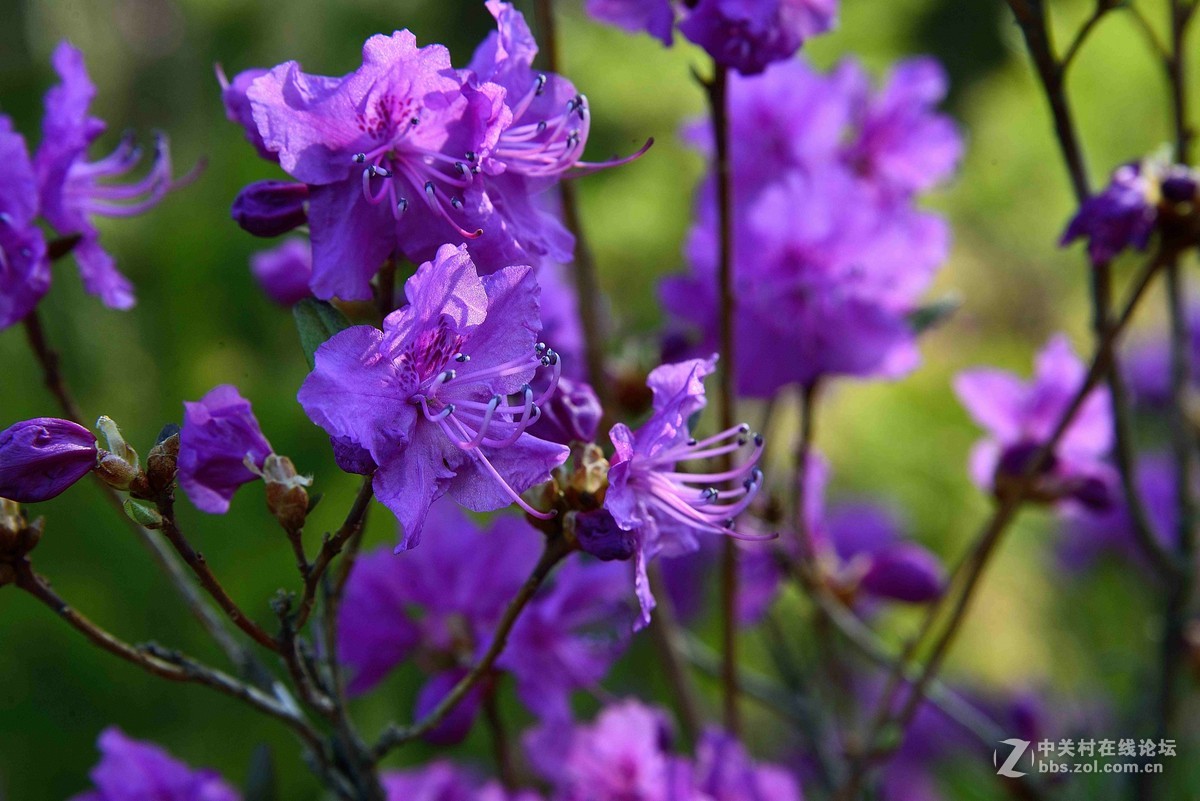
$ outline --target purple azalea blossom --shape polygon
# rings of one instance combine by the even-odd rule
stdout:
[[[53,418],[37,418],[16,423],[0,433],[0,497],[21,503],[41,502],[56,497],[96,467],[98,454],[95,436],[85,428],[71,421]]]
[[[370,299],[369,281],[386,258],[397,251],[414,261],[430,258],[440,243],[477,238],[485,224],[493,238],[504,234],[490,224],[495,209],[475,176],[505,127],[509,113],[503,103],[503,89],[493,84],[473,85],[451,68],[449,52],[438,44],[419,48],[412,33],[400,30],[390,36],[374,35],[363,46],[363,66],[342,79],[305,74],[297,62],[286,62],[248,81],[245,95],[258,136],[288,174],[309,186],[309,218],[313,244],[313,293],[322,298]],[[245,126],[254,141],[244,112],[229,115]],[[230,86],[246,83],[239,74]]]
[[[701,737],[696,750],[696,764],[694,777],[697,794],[692,797],[715,801],[802,801],[803,797],[797,778],[778,766],[757,764],[752,760],[741,743],[723,732],[709,728]]]
[[[1124,564],[1130,562],[1145,565],[1145,553],[1137,542],[1132,518],[1123,493],[1117,493],[1117,499],[1110,509],[1093,510],[1076,506],[1064,508],[1062,537],[1056,550],[1060,563],[1069,570],[1080,571],[1092,565],[1105,554],[1115,556]],[[1172,461],[1163,454],[1147,454],[1139,458],[1135,473],[1135,483],[1153,532],[1168,551],[1174,549],[1177,540],[1176,475]]]
[[[926,549],[901,537],[902,526],[889,509],[875,502],[863,501],[844,503],[826,510],[825,498],[829,475],[828,464],[819,454],[810,454],[805,477],[805,523],[826,581],[848,603],[871,600],[925,603],[940,597],[945,585],[945,571],[939,559]],[[794,538],[782,540],[783,546],[793,553],[799,548]]]
[[[127,175],[140,162],[140,151],[127,136],[110,155],[93,162],[86,161],[87,148],[106,130],[104,122],[87,114],[96,91],[87,73],[81,52],[64,40],[56,49],[51,59],[61,82],[46,93],[42,143],[35,156],[42,215],[61,236],[80,235],[82,239],[73,251],[87,291],[112,308],[129,309],[134,303],[133,287],[117,269],[111,255],[101,247],[92,216],[126,217],[141,214],[158,204],[168,192],[180,184],[172,179],[168,141],[162,134],[157,137],[152,167],[142,179],[121,186],[104,182]]]
[[[353,670],[348,690],[358,695],[374,687],[396,666],[413,657],[432,674],[418,701],[418,714],[433,707],[488,647],[501,615],[538,560],[543,536],[519,517],[498,516],[487,530],[476,526],[452,504],[435,504],[427,524],[433,534],[422,547],[398,557],[383,549],[360,557],[353,570],[340,616],[339,657]],[[557,571],[550,585],[532,600],[517,623],[497,666],[512,673],[520,699],[539,716],[568,720],[571,691],[596,685],[624,646],[613,620],[624,616],[627,575],[623,565],[595,563],[574,556]],[[438,734],[447,742],[465,737],[478,709],[479,696],[466,700]]]
[[[830,30],[836,22],[838,0],[701,0],[697,2],[673,2],[669,0],[587,0],[586,9],[592,17],[632,32],[645,31],[669,46],[673,43],[673,27],[678,15],[680,30],[688,39],[704,48],[716,62],[746,75],[758,74],[771,63],[791,58],[807,39]]]
[[[102,732],[97,742],[102,758],[90,775],[94,789],[74,797],[71,801],[240,801],[241,795],[212,770],[191,768],[156,745],[132,739],[113,726]]]
[[[531,268],[513,266],[481,278],[463,246],[440,248],[435,260],[421,265],[404,286],[409,304],[386,317],[382,331],[369,326],[352,327],[335,335],[315,352],[315,368],[300,389],[298,399],[311,419],[331,435],[368,451],[379,469],[374,474],[375,496],[396,514],[404,530],[398,550],[416,546],[429,504],[446,494],[473,511],[491,511],[515,502],[532,515],[546,517],[519,498],[521,492],[549,479],[549,471],[567,459],[567,447],[535,438],[525,430],[540,416],[538,408],[554,390],[561,365],[557,354],[538,341],[538,291]],[[552,370],[546,389],[536,397],[529,383],[542,366]]]
[[[277,247],[254,254],[250,258],[251,271],[265,293],[276,303],[289,308],[305,297],[310,297],[309,282],[312,270],[311,247],[307,241],[300,239],[288,239]]]
[[[836,22],[837,0],[699,0],[679,24],[680,31],[691,41],[703,47],[717,63],[746,75],[759,74],[772,62],[790,59],[807,39],[830,30]]]
[[[709,459],[741,450],[750,440],[749,427],[744,424],[702,439],[692,438],[688,421],[706,406],[703,379],[715,370],[716,355],[706,359],[659,366],[650,373],[647,383],[653,393],[653,411],[650,418],[635,432],[620,422],[609,433],[615,449],[608,476],[610,482],[603,505],[621,529],[634,532],[637,545],[635,586],[642,610],[640,624],[645,626],[654,603],[646,574],[646,565],[654,556],[686,553],[698,549],[697,534],[726,534],[741,538],[760,538],[733,531],[733,520],[750,504],[761,486],[762,474],[756,465],[763,448],[762,436],[754,435],[752,452],[734,469],[711,473],[676,473],[678,463]]]
[[[31,313],[50,286],[50,266],[46,256],[46,245],[43,235],[34,222],[38,206],[38,188],[34,170],[24,138],[14,131],[10,117],[0,115],[0,331],[15,324]]]
[[[212,514],[223,514],[228,511],[231,498],[238,488],[260,477],[247,463],[261,471],[265,460],[273,452],[270,443],[266,440],[247,400],[232,385],[219,385],[197,402],[185,402],[184,422],[181,430],[178,463],[178,482],[197,509]]]
[[[961,143],[952,122],[932,109],[945,91],[944,75],[934,61],[916,58],[898,65],[882,91],[873,94],[862,67],[848,61],[826,76],[797,60],[775,65],[758,78],[730,82],[735,206],[734,275],[739,304],[737,378],[740,392],[755,397],[769,397],[787,384],[810,384],[825,375],[896,378],[912,370],[920,359],[909,318],[948,252],[949,232],[942,219],[916,209],[914,194],[944,181],[961,156]],[[711,352],[719,305],[715,290],[718,253],[714,181],[710,178],[699,192],[697,219],[687,247],[692,273],[667,279],[662,286],[663,303],[678,322],[705,335],[696,351]],[[686,134],[701,150],[711,153],[711,136],[706,127],[692,126]]]
[[[219,64],[216,68],[216,76],[222,91],[221,96],[227,119],[243,128],[246,139],[255,149],[262,158],[271,161],[278,162],[278,155],[267,146],[254,120],[253,107],[247,95],[248,90],[254,81],[267,74],[268,70],[257,68],[248,69],[236,75],[231,82]]]
[[[1080,238],[1088,239],[1088,252],[1091,259],[1097,262],[1107,262],[1128,248],[1145,249],[1158,217],[1156,201],[1157,185],[1155,174],[1148,163],[1124,164],[1113,172],[1108,185],[1098,194],[1086,200],[1068,225],[1062,236],[1060,244],[1064,246]]]
[[[533,765],[557,788],[554,797],[560,801],[677,801],[685,801],[689,796],[691,777],[685,760],[671,753],[672,732],[668,719],[662,712],[628,699],[604,708],[592,724],[569,727],[544,726],[525,736],[525,747]]]
[[[1044,444],[1084,380],[1086,370],[1064,335],[1053,336],[1037,357],[1034,378],[1026,382],[1005,371],[982,367],[960,373],[954,381],[955,392],[972,417],[989,433],[972,451],[970,467],[972,477],[979,487],[994,490],[996,478],[1019,475],[1034,453]],[[1042,500],[1053,502],[1073,498],[1087,505],[1103,507],[1110,502],[1115,479],[1112,468],[1104,461],[1112,443],[1111,406],[1108,390],[1102,388],[1091,391],[1061,439],[1035,490]]]

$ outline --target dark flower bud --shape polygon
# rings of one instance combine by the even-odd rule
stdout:
[[[1170,169],[1162,181],[1160,187],[1162,197],[1171,204],[1181,204],[1193,202],[1196,198],[1198,187],[1197,175],[1188,168],[1176,166]]]
[[[633,532],[621,529],[611,514],[605,508],[588,512],[579,512],[574,515],[574,535],[581,549],[603,561],[623,561],[632,558],[636,550],[636,541]]]
[[[912,603],[925,603],[936,599],[941,595],[944,585],[944,571],[941,564],[933,554],[921,547],[910,544],[899,544],[883,550],[873,556],[869,567],[861,580],[860,586],[872,595]]]
[[[345,438],[331,436],[330,440],[336,462],[339,468],[346,472],[361,475],[368,475],[374,472],[377,466],[369,451],[361,446]]]
[[[97,455],[96,438],[90,431],[74,422],[52,418],[38,418],[17,423],[0,433],[0,497],[23,503],[39,502],[55,497],[96,467]]]
[[[15,580],[16,574],[13,565],[33,549],[40,540],[44,529],[44,518],[39,518],[32,523],[28,523],[18,503],[0,498],[0,587]]]
[[[306,205],[308,198],[308,188],[306,184],[280,181],[265,180],[252,183],[245,187],[234,200],[231,210],[232,217],[240,227],[252,235],[269,238],[279,236],[307,223]]]
[[[175,479],[180,445],[180,435],[178,426],[170,426],[160,434],[159,442],[152,448],[147,457],[146,473],[150,490],[155,493],[165,491]]]
[[[99,450],[97,473],[108,484],[114,488],[123,491],[129,491],[135,488],[141,490],[146,489],[138,454],[125,440],[117,424],[108,416],[102,416],[97,420],[96,427],[104,436],[108,450]]]
[[[266,484],[266,497],[269,510],[282,526],[289,531],[296,531],[303,527],[309,508],[309,499],[305,488],[311,484],[311,479],[297,474],[294,466],[289,458],[271,453],[265,458],[262,469],[262,476]]]
[[[558,388],[541,407],[541,416],[537,423],[529,427],[529,434],[544,440],[569,446],[573,442],[592,442],[595,437],[603,412],[596,394],[590,385],[563,377],[558,380]]]

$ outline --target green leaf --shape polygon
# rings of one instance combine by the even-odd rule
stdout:
[[[276,773],[270,748],[265,744],[259,744],[253,751],[247,775],[245,788],[244,801],[277,801],[278,797]]]
[[[303,350],[310,368],[315,367],[314,354],[318,347],[335,334],[351,326],[344,314],[328,302],[306,297],[292,308]]]
[[[960,307],[962,302],[960,297],[954,294],[950,294],[931,303],[914,309],[908,316],[909,323],[915,332],[920,334],[939,326],[948,320]]]
[[[162,526],[163,520],[155,505],[148,501],[131,498],[127,498],[124,503],[124,511],[131,520],[147,529],[156,529]]]

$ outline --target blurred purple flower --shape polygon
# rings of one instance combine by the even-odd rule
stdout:
[[[276,303],[282,306],[289,307],[306,297],[310,297],[309,284],[312,269],[311,248],[306,240],[292,238],[273,248],[253,254],[250,260],[252,273],[265,293]]]
[[[1085,201],[1062,235],[1060,244],[1064,246],[1080,238],[1088,239],[1088,252],[1091,259],[1097,262],[1107,262],[1129,247],[1141,250],[1146,247],[1157,220],[1157,210],[1153,197],[1157,189],[1154,176],[1145,164],[1132,163],[1123,165],[1113,172],[1108,185],[1098,194]]]
[[[279,236],[307,223],[307,205],[309,194],[308,186],[302,183],[267,180],[252,183],[243,188],[235,199],[231,209],[231,215],[241,228],[255,236],[267,238]]]
[[[717,572],[722,551],[719,542],[712,538],[703,538],[697,551],[663,559],[660,563],[664,587],[669,596],[676,615],[682,621],[693,621],[703,612],[712,590],[718,583]],[[739,625],[749,627],[761,621],[779,595],[783,578],[774,543],[738,541],[738,590],[735,608],[736,619]],[[752,517],[746,517],[740,525],[747,530],[767,534],[761,523]]]
[[[87,148],[105,131],[105,122],[88,115],[88,108],[95,95],[95,88],[88,76],[81,52],[64,40],[57,47],[51,59],[61,81],[46,94],[42,141],[35,158],[43,216],[61,236],[79,235],[83,238],[73,250],[86,289],[112,308],[127,309],[134,305],[133,288],[127,279],[117,270],[112,256],[99,245],[99,234],[92,221],[93,216],[125,217],[138,215],[157,205],[168,192],[181,184],[172,180],[169,147],[165,135],[157,135],[153,165],[143,178],[123,186],[104,183],[109,179],[123,177],[138,165],[141,153],[127,135],[110,155],[93,162],[86,161]]]
[[[386,317],[383,332],[370,326],[354,326],[335,335],[315,352],[316,367],[300,388],[298,399],[311,419],[345,447],[356,445],[369,452],[379,469],[374,474],[375,495],[396,515],[404,530],[398,551],[417,545],[429,504],[446,494],[473,511],[488,511],[516,503],[531,514],[545,516],[520,499],[520,493],[549,478],[549,471],[567,458],[567,448],[532,437],[526,430],[538,417],[538,408],[555,388],[560,362],[558,355],[538,342],[538,292],[531,268],[513,266],[481,278],[464,247],[446,246],[440,249],[435,260],[421,265],[405,285],[408,305]],[[542,366],[553,370],[546,390],[536,399],[529,383]]]
[[[435,760],[423,766],[402,771],[391,771],[383,773],[381,780],[388,801],[476,801],[477,777],[447,760]]]
[[[716,801],[802,801],[803,795],[796,777],[782,768],[772,765],[756,764],[739,741],[720,731],[709,729],[702,736],[696,750],[695,781],[695,795],[690,797]]]
[[[1045,443],[1074,396],[1082,386],[1087,371],[1064,335],[1053,336],[1037,357],[1034,378],[1025,382],[1008,372],[992,368],[979,368],[959,373],[954,382],[955,392],[974,420],[989,434],[974,447],[969,465],[972,477],[980,488],[995,491],[995,480],[1013,478],[1024,471],[1029,459]],[[1052,461],[1038,478],[1035,493],[1041,501],[1053,502],[1074,499],[1086,505],[1103,506],[1109,502],[1116,481],[1111,467],[1104,460],[1111,447],[1110,398],[1106,388],[1092,390],[1055,448]]]
[[[131,739],[114,726],[102,732],[97,742],[102,759],[91,771],[90,776],[94,789],[74,797],[71,801],[240,801],[241,795],[221,778],[216,772],[208,769],[193,769],[176,759],[156,745]]]
[[[232,385],[218,385],[197,402],[185,402],[184,422],[181,430],[178,463],[179,484],[197,508],[211,514],[223,514],[228,511],[231,498],[238,488],[261,477],[247,466],[248,461],[260,470],[272,449],[262,432],[249,402]]]
[[[700,0],[687,12],[678,29],[691,41],[703,47],[717,63],[746,75],[757,75],[771,63],[790,59],[807,39],[830,30],[835,25],[838,0]]]
[[[831,29],[836,21],[838,0],[700,0],[696,2],[672,2],[668,0],[588,0],[586,7],[592,17],[632,32],[645,31],[669,46],[673,43],[673,28],[676,17],[680,16],[679,29],[688,39],[704,48],[717,63],[747,75],[758,74],[771,63],[791,58],[807,39]]]
[[[1170,377],[1171,346],[1167,330],[1158,330],[1151,334],[1141,336],[1130,343],[1124,355],[1122,366],[1136,403],[1146,411],[1162,409],[1169,403],[1171,394]],[[1200,303],[1193,300],[1186,310],[1185,325],[1189,342],[1188,348],[1189,372],[1193,385],[1200,380],[1196,367],[1200,362]]]
[[[529,431],[534,436],[547,441],[567,445],[576,442],[590,443],[594,440],[604,412],[591,385],[564,377],[558,381],[557,388],[540,408],[542,413],[540,419],[530,427]]]
[[[0,331],[17,323],[30,314],[49,288],[51,277],[43,234],[35,222],[39,202],[37,181],[24,138],[14,131],[9,117],[0,114]]]
[[[96,437],[85,428],[71,421],[53,418],[37,418],[19,422],[0,432],[0,497],[21,503],[35,503],[55,498],[97,466]]]
[[[399,556],[380,550],[362,556],[353,569],[340,615],[339,657],[353,670],[348,690],[357,695],[370,690],[401,662],[414,658],[432,674],[419,699],[418,714],[429,709],[446,694],[467,667],[482,655],[504,610],[538,560],[543,536],[518,517],[500,516],[486,529],[480,528],[449,503],[434,505],[427,524],[433,534],[421,548]],[[628,582],[624,565],[587,563],[574,556],[555,573],[551,584],[534,597],[520,618],[497,665],[514,676],[519,697],[536,715],[568,718],[570,692],[595,685],[604,675],[623,645],[617,623],[627,608],[621,600]],[[465,736],[478,708],[479,695],[468,698],[438,732],[439,738],[450,742]]]
[[[1144,552],[1137,542],[1132,518],[1123,493],[1116,493],[1116,502],[1108,509],[1096,510],[1075,506],[1064,508],[1062,535],[1056,551],[1061,564],[1071,571],[1085,570],[1106,554],[1117,557],[1121,564],[1132,563],[1146,565]],[[1135,473],[1135,484],[1153,532],[1168,550],[1173,549],[1177,541],[1176,474],[1171,459],[1162,454],[1146,454],[1139,457]]]
[[[615,450],[608,473],[609,484],[604,504],[620,528],[635,533],[637,546],[635,587],[642,610],[639,627],[647,624],[654,602],[646,574],[646,564],[657,555],[672,555],[693,551],[698,548],[697,533],[748,537],[733,530],[734,519],[750,504],[761,485],[763,475],[756,465],[763,448],[762,436],[753,435],[753,449],[736,468],[718,472],[677,473],[678,463],[712,458],[739,451],[750,441],[749,426],[741,425],[699,440],[690,435],[690,419],[706,406],[703,379],[715,370],[716,357],[656,367],[646,381],[653,393],[653,413],[636,432],[620,422],[609,431]]]

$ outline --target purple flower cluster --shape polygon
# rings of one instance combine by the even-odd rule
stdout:
[[[873,91],[863,69],[851,61],[824,75],[798,60],[773,65],[758,77],[731,79],[729,93],[735,209],[733,266],[736,298],[737,387],[744,396],[769,397],[788,384],[812,385],[824,376],[899,377],[914,368],[919,358],[910,317],[947,253],[949,237],[943,220],[916,207],[918,195],[950,178],[961,155],[961,140],[952,122],[934,109],[946,92],[945,74],[932,59],[916,59],[898,64],[881,90]],[[719,249],[715,184],[711,177],[700,190],[697,218],[686,249],[692,272],[662,284],[663,303],[680,323],[704,334],[701,350],[712,350],[718,319],[717,274]],[[712,151],[710,131],[697,125],[688,137],[707,153]]]
[[[13,130],[11,118],[0,114],[0,329],[13,325],[29,315],[51,284],[46,239],[37,223],[39,215],[60,237],[76,239],[73,250],[86,290],[114,309],[129,309],[135,302],[131,283],[117,269],[113,258],[102,246],[93,220],[95,216],[126,217],[144,213],[180,183],[172,179],[168,140],[160,134],[156,141],[153,163],[144,177],[125,185],[110,182],[127,175],[139,164],[141,152],[127,135],[110,155],[89,162],[87,150],[105,132],[105,123],[87,113],[95,92],[80,52],[64,40],[54,51],[52,62],[61,82],[46,92],[41,144],[31,161],[24,138]]]
[[[421,547],[399,557],[384,548],[360,557],[351,573],[340,615],[339,657],[351,668],[350,692],[360,695],[377,685],[392,669],[407,661],[415,661],[430,677],[417,699],[418,716],[432,708],[488,647],[505,606],[521,587],[538,559],[544,536],[518,517],[500,516],[483,529],[445,501],[434,506],[425,525],[431,536]],[[554,575],[552,585],[539,592],[519,618],[497,667],[512,674],[520,700],[540,718],[562,722],[570,719],[570,697],[573,690],[593,687],[602,679],[624,643],[628,573],[624,565],[584,561],[586,557],[572,556]],[[467,734],[482,701],[478,691],[469,696],[431,736],[438,742],[455,742]]]
[[[1083,385],[1086,369],[1063,335],[1054,336],[1038,356],[1033,380],[1026,382],[1007,372],[992,368],[978,368],[958,374],[953,388],[973,418],[989,435],[975,446],[970,459],[971,475],[979,487],[999,493],[1002,481],[1015,479],[1027,469],[1030,460],[1046,442],[1076,393]],[[1105,460],[1112,445],[1111,402],[1107,390],[1097,389],[1090,393],[1055,448],[1050,461],[1037,477],[1033,494],[1043,502],[1073,501],[1095,508],[1104,508],[1111,504],[1116,481],[1112,467]]]
[[[740,801],[755,800],[802,801],[798,779],[779,767],[754,763],[739,742],[720,732],[708,729],[699,740],[694,760],[673,752],[671,727],[664,713],[628,699],[604,708],[592,725],[580,725],[563,730],[543,727],[526,736],[526,746],[533,762],[555,789],[550,798],[560,801]]]
[[[546,517],[520,498],[522,492],[549,479],[550,470],[567,459],[567,447],[535,438],[527,429],[540,417],[540,406],[553,394],[561,367],[559,355],[539,341],[538,289],[531,267],[508,267],[481,277],[464,246],[445,245],[405,283],[407,305],[385,318],[382,331],[370,326],[353,326],[333,336],[316,351],[314,368],[297,395],[309,417],[332,437],[344,467],[353,461],[363,472],[373,472],[375,495],[397,516],[404,530],[398,551],[417,545],[429,506],[446,493],[473,511],[491,511],[515,503],[532,515]],[[538,371],[551,373],[541,392],[535,393],[532,383]]]
[[[791,58],[806,40],[831,29],[835,25],[838,0],[700,0],[696,2],[678,2],[674,0],[587,0],[587,10],[596,19],[616,25],[632,32],[645,31],[670,47],[677,21],[679,30],[688,40],[704,48],[717,63],[746,75],[761,73],[769,64]]]
[[[362,67],[340,79],[306,74],[294,60],[267,70],[247,70],[229,81],[221,77],[227,116],[245,128],[247,137],[265,159],[277,162],[297,183],[261,182],[247,187],[234,205],[234,216],[244,228],[258,235],[276,235],[307,221],[312,234],[312,293],[320,298],[370,299],[369,281],[387,258],[401,256],[415,263],[432,259],[443,244],[464,244],[483,274],[514,264],[570,261],[575,242],[555,215],[544,210],[535,199],[575,167],[594,168],[581,162],[590,121],[587,99],[564,77],[532,70],[537,46],[521,14],[508,4],[492,0],[486,4],[499,26],[480,45],[466,69],[453,69],[449,52],[439,44],[420,47],[409,30],[371,37],[364,45]]]

